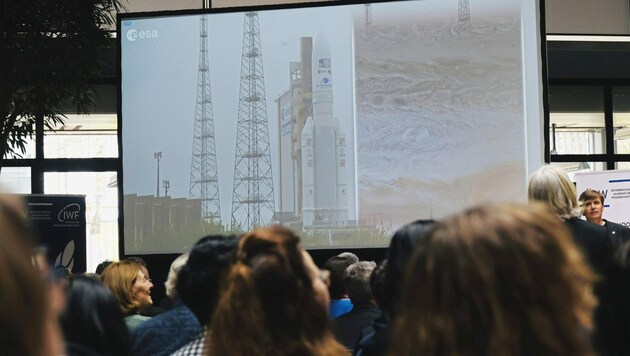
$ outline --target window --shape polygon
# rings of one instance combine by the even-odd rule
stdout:
[[[44,194],[80,194],[86,196],[86,219],[87,271],[94,271],[99,263],[107,259],[117,259],[118,255],[118,191],[116,186],[117,178],[116,172],[46,172],[44,176]]]
[[[548,153],[550,162],[562,166],[572,179],[577,172],[592,171],[600,171],[610,169],[630,169],[630,87],[624,86],[613,86],[603,82],[595,82],[588,85],[550,85],[549,90],[549,124],[546,128],[549,138]]]
[[[68,115],[68,120],[62,125],[55,128],[55,131],[46,132],[44,138],[45,158],[91,158],[114,157],[118,157],[117,132],[117,114],[94,114],[92,115]]]
[[[38,132],[27,146],[27,153],[21,157],[8,157],[0,173],[0,182],[4,191],[23,194],[79,194],[86,195],[87,243],[87,271],[91,272],[104,259],[119,259],[118,193],[117,182],[121,165],[118,149],[117,93],[115,84],[103,84],[96,87],[97,93],[95,105],[90,115],[79,115],[68,113],[64,125],[56,127],[56,131],[48,131],[38,126]]]

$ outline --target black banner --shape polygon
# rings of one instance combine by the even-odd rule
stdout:
[[[24,197],[34,232],[39,242],[47,248],[47,258],[53,267],[61,266],[69,269],[73,274],[86,272],[86,218],[85,195],[25,195]]]

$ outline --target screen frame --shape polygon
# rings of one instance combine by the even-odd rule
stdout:
[[[545,25],[545,0],[534,0],[533,4],[528,4],[526,0],[521,0],[521,4],[528,8],[520,11],[522,16],[525,11],[535,11],[533,15],[537,24],[538,31],[535,37],[527,40],[537,43],[537,56],[523,55],[523,71],[531,70],[531,66],[539,68],[538,84],[535,89],[528,88],[524,81],[523,94],[527,99],[523,106],[525,118],[524,130],[526,147],[525,152],[525,162],[527,176],[539,168],[542,164],[550,162],[550,157],[544,154],[548,151],[549,139],[544,133],[544,129],[549,122],[547,55],[547,49]],[[123,160],[124,156],[122,121],[122,37],[121,23],[126,20],[189,15],[197,15],[276,10],[328,7],[396,2],[401,0],[383,0],[361,1],[333,0],[327,1],[282,3],[247,6],[238,5],[233,7],[213,7],[210,0],[210,8],[117,13],[116,33],[117,55],[116,65],[117,75],[117,108],[118,130],[118,148],[120,167],[117,184],[118,188],[118,238],[120,256],[127,256],[125,249],[124,222],[124,179]],[[344,246],[324,246],[310,249],[337,250]],[[376,247],[361,246],[350,247],[348,249],[372,249]],[[534,139],[541,145],[533,145],[529,143]],[[164,255],[170,253],[150,253]],[[522,38],[522,44],[527,39]],[[538,120],[531,119],[537,116]]]

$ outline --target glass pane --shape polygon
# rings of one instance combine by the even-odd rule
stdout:
[[[31,167],[3,167],[0,173],[0,188],[3,193],[24,194],[31,194]]]
[[[16,159],[14,158],[20,159],[18,158],[30,159],[35,158],[36,153],[35,140],[35,136],[34,134],[32,138],[26,137],[25,140],[25,151],[23,154],[18,148],[17,152],[17,156],[16,154],[7,154],[7,159]]]
[[[630,170],[630,162],[615,162],[615,169],[622,170]]]
[[[44,140],[44,153],[46,158],[110,158],[118,156],[117,132],[117,118],[116,114],[94,114],[90,115],[69,115],[65,123],[55,128],[56,131],[47,131]]]
[[[622,154],[630,154],[630,87],[615,87],[612,89],[613,97],[613,119],[615,148],[615,153]]]
[[[568,175],[572,182],[575,182],[575,174],[578,173],[587,172],[602,171],[606,170],[606,162],[573,162],[567,163],[563,162],[561,163],[551,163],[554,165],[562,168]]]
[[[550,125],[549,129],[551,154],[600,154],[605,153],[604,107],[603,88],[598,86],[550,86],[549,91]]]
[[[44,190],[46,194],[86,194],[87,246],[87,272],[93,272],[99,263],[107,259],[111,260],[119,258],[118,247],[118,212],[117,187],[110,182],[116,182],[116,172],[70,172],[64,173],[50,172],[44,174]]]

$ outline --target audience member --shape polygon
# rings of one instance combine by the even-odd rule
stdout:
[[[142,316],[151,317],[158,315],[166,311],[166,308],[161,307],[152,303],[150,304],[144,304],[137,313]],[[137,256],[129,256],[125,260],[134,262],[138,263],[141,267],[142,272],[147,280],[152,283],[152,279],[151,279],[149,274],[148,265],[145,260]]]
[[[125,316],[125,322],[131,331],[141,323],[151,318],[139,315],[138,311],[144,306],[152,304],[151,291],[153,285],[150,280],[145,277],[140,264],[131,260],[125,260],[118,262],[114,262],[105,269],[102,274],[103,283],[112,293],[119,307]]]
[[[323,264],[323,269],[330,271],[328,283],[328,291],[330,300],[329,311],[329,315],[332,320],[352,310],[352,303],[347,294],[343,281],[345,269],[352,264],[358,262],[358,258],[354,254],[341,256],[341,254],[330,258]]]
[[[198,320],[188,307],[186,307],[178,297],[175,287],[177,281],[178,273],[184,265],[188,259],[189,255],[185,253],[176,258],[171,265],[168,277],[165,284],[168,297],[175,301],[173,308],[146,321],[136,327],[132,332],[132,350],[134,355],[139,356],[146,355],[150,356],[169,355],[181,347],[194,339],[202,330]]]
[[[235,261],[226,279],[225,287],[211,323],[207,345],[209,355],[342,355],[347,353],[344,347],[336,341],[330,329],[327,309],[329,300],[327,288],[319,276],[319,272],[311,257],[300,244],[300,239],[288,229],[280,226],[273,226],[266,228],[260,228],[248,233],[240,240]]]
[[[6,202],[7,197],[0,197],[0,225],[2,229],[0,236],[0,353],[7,355],[16,355],[55,356],[64,354],[63,342],[58,322],[59,310],[58,304],[64,304],[50,298],[55,286],[44,282],[44,278],[52,283],[52,276],[44,259],[37,261],[36,256],[32,256],[34,241],[27,228],[24,216],[13,209],[12,202]],[[32,263],[36,262],[42,262],[39,272]]]
[[[184,303],[194,314],[201,325],[208,325],[220,296],[220,286],[224,276],[233,262],[234,254],[238,240],[236,236],[209,235],[199,240],[193,247],[186,263],[179,272],[176,286],[176,290],[180,298]],[[207,335],[207,331],[205,327],[203,332],[197,334],[193,340],[176,351],[172,356],[201,356]]]
[[[334,320],[333,325],[333,330],[338,341],[344,345],[347,349],[352,350],[360,339],[364,330],[370,328],[373,320],[379,317],[381,313],[374,301],[370,284],[370,277],[376,265],[374,262],[361,261],[353,264],[348,267],[344,274],[344,284],[353,305],[352,310]]]
[[[384,292],[379,295],[378,304],[381,311],[381,316],[374,320],[372,326],[373,332],[366,334],[359,342],[354,351],[354,354],[361,355],[385,355],[387,352],[391,330],[390,325],[397,311],[402,288],[404,271],[411,256],[417,241],[426,235],[434,223],[434,220],[417,220],[402,227],[397,230],[391,239],[389,248],[387,252],[387,262],[384,266],[384,273],[381,290]]]
[[[607,242],[608,236],[604,227],[579,219],[581,212],[577,202],[577,194],[574,186],[565,172],[559,167],[552,165],[546,165],[533,172],[529,179],[528,196],[530,201],[539,201],[548,205],[553,213],[562,219],[571,233],[574,241],[581,249],[596,272],[603,272],[607,267],[612,251]]]
[[[352,264],[359,262],[359,259],[357,255],[353,253],[349,252],[343,252],[337,255],[338,256],[344,258],[345,258]]]
[[[60,319],[67,350],[67,355],[130,355],[130,341],[127,327],[124,320],[124,316],[118,307],[114,298],[109,290],[99,281],[91,277],[78,275],[71,278],[67,293],[65,309]]]
[[[586,333],[592,326],[591,314],[596,301],[591,291],[594,275],[572,242],[569,231],[559,219],[541,204],[524,205],[491,204],[473,208],[438,222],[426,238],[419,241],[405,274],[404,287],[391,344],[392,355],[592,355]]]
[[[108,265],[112,263],[112,261],[110,260],[105,260],[98,264],[95,270],[95,273],[100,276],[104,270]]]
[[[370,286],[374,300],[379,307],[384,304],[384,300],[387,298],[386,296],[388,293],[385,287],[386,270],[388,262],[387,259],[383,259],[374,269],[370,277]]]
[[[379,263],[373,271],[370,277],[370,285],[375,302],[381,309],[381,313],[379,317],[373,320],[370,326],[361,332],[360,340],[355,347],[353,351],[353,355],[358,355],[362,356],[369,355],[384,355],[387,348],[387,337],[390,335],[388,331],[390,320],[386,311],[382,310],[382,306],[386,304],[385,300],[387,299],[388,292],[385,288],[385,281],[386,275],[385,271],[387,266],[387,258]]]
[[[598,305],[595,314],[596,327],[594,332],[593,343],[598,355],[607,356],[630,355],[630,320],[630,277],[630,242],[624,242],[615,252],[612,263],[598,289]]]
[[[607,220],[602,218],[604,210],[604,197],[602,193],[592,189],[587,189],[579,195],[579,203],[583,210],[582,213],[589,222],[605,227],[609,238],[607,242],[612,251],[616,249],[623,243],[630,240],[630,228],[624,226]]]

